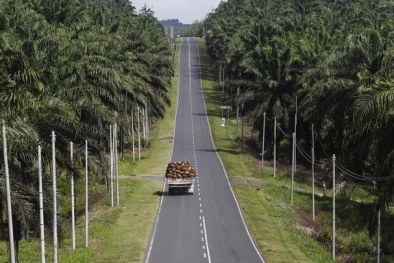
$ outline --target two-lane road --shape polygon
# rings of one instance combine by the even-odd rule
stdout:
[[[188,160],[194,164],[198,175],[195,182],[194,195],[163,195],[156,222],[146,256],[146,263],[191,263],[218,262],[229,263],[233,262],[244,263],[253,263],[264,262],[249,234],[220,159],[216,152],[212,139],[203,96],[198,49],[192,38],[184,38],[181,46],[180,65],[179,95],[176,116],[176,120],[171,161]]]

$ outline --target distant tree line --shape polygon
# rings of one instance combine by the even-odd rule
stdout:
[[[168,19],[166,20],[161,20],[160,23],[163,27],[165,27],[167,32],[172,25],[174,32],[174,37],[180,36],[184,36],[184,32],[188,30],[190,28],[190,24],[183,24],[177,19]]]

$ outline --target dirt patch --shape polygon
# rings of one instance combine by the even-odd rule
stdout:
[[[330,251],[332,248],[332,242],[331,233],[332,229],[331,226],[326,226],[322,224],[316,223],[321,221],[319,218],[319,209],[316,209],[316,218],[314,222],[313,220],[311,212],[308,213],[300,209],[296,210],[300,222],[296,227],[298,230],[311,237],[321,244],[324,248]],[[338,246],[336,248],[336,259],[342,262],[352,262],[352,255]]]
[[[88,203],[89,207],[99,202],[105,198],[106,194],[107,193],[102,192],[101,193],[97,193],[90,195],[88,199]],[[76,211],[76,217],[81,217],[79,216],[85,215],[85,208],[83,208]]]
[[[297,227],[300,231],[305,233],[310,236],[315,238],[319,235],[318,234],[317,228],[319,227],[315,220],[314,222],[312,216],[312,215],[302,210],[298,209],[296,212],[298,216],[301,220],[301,222]]]

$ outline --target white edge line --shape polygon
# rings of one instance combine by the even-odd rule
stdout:
[[[174,142],[176,127],[176,123],[178,108],[179,101],[180,79],[180,67],[181,53],[183,41],[183,37],[182,39],[182,43],[180,46],[178,62],[179,67],[178,80],[178,97],[177,102],[174,119],[174,124],[172,146],[171,153],[169,157],[168,164],[172,158],[174,147]],[[152,249],[156,231],[157,229],[158,222],[163,200],[164,195],[162,194],[158,210],[157,212],[156,219],[153,231],[151,237],[151,241],[149,247],[148,253],[146,258],[145,263],[148,263],[150,258],[151,251]],[[163,184],[162,193],[164,193],[165,188],[167,180],[168,179],[166,179]]]
[[[208,257],[208,262],[211,263],[211,260],[209,247],[208,243],[207,234],[205,222],[205,216],[203,216],[203,224],[204,232],[206,247],[206,249]]]
[[[265,263],[265,261],[257,247],[254,240],[251,235],[245,221],[243,214],[241,210],[238,202],[235,196],[234,192],[232,188],[227,174],[222,161],[217,151],[215,151],[217,156],[218,157],[222,167],[227,180],[228,185],[231,191],[233,197],[236,203],[239,213],[240,213],[243,224],[252,243],[254,247],[262,262]],[[206,106],[202,84],[202,77],[200,61],[199,48],[197,43],[196,42],[199,66],[200,76],[200,85],[202,96],[202,97],[204,104],[205,112],[206,110]],[[210,134],[212,145],[213,143],[214,149],[216,149],[212,136],[212,133],[208,116],[207,114],[206,117]],[[204,221],[204,216],[203,219]],[[205,222],[204,225],[205,227]]]
[[[196,154],[195,141],[193,113],[193,107],[192,92],[191,81],[192,83],[191,77],[192,79],[191,64],[191,47],[189,38],[187,38],[188,40],[188,64],[189,84],[189,89],[190,109],[191,126],[192,130],[192,144],[194,159],[194,166],[196,167],[195,172],[196,170],[196,174],[198,177],[197,162]],[[199,187],[198,190],[199,191],[200,191]]]
[[[145,262],[148,263],[150,258],[151,251],[153,246],[154,239],[157,228],[159,217],[162,205],[164,195],[162,195],[161,198],[158,210],[154,227],[151,238],[151,240],[147,256]],[[163,185],[162,192],[164,193],[165,188],[167,180],[166,179]]]

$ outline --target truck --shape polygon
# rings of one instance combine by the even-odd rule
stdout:
[[[176,161],[174,162],[170,162],[167,167],[165,177],[166,175],[168,190],[168,194],[171,195],[175,193],[179,193],[194,194],[194,184],[196,173],[192,165],[189,161]]]

